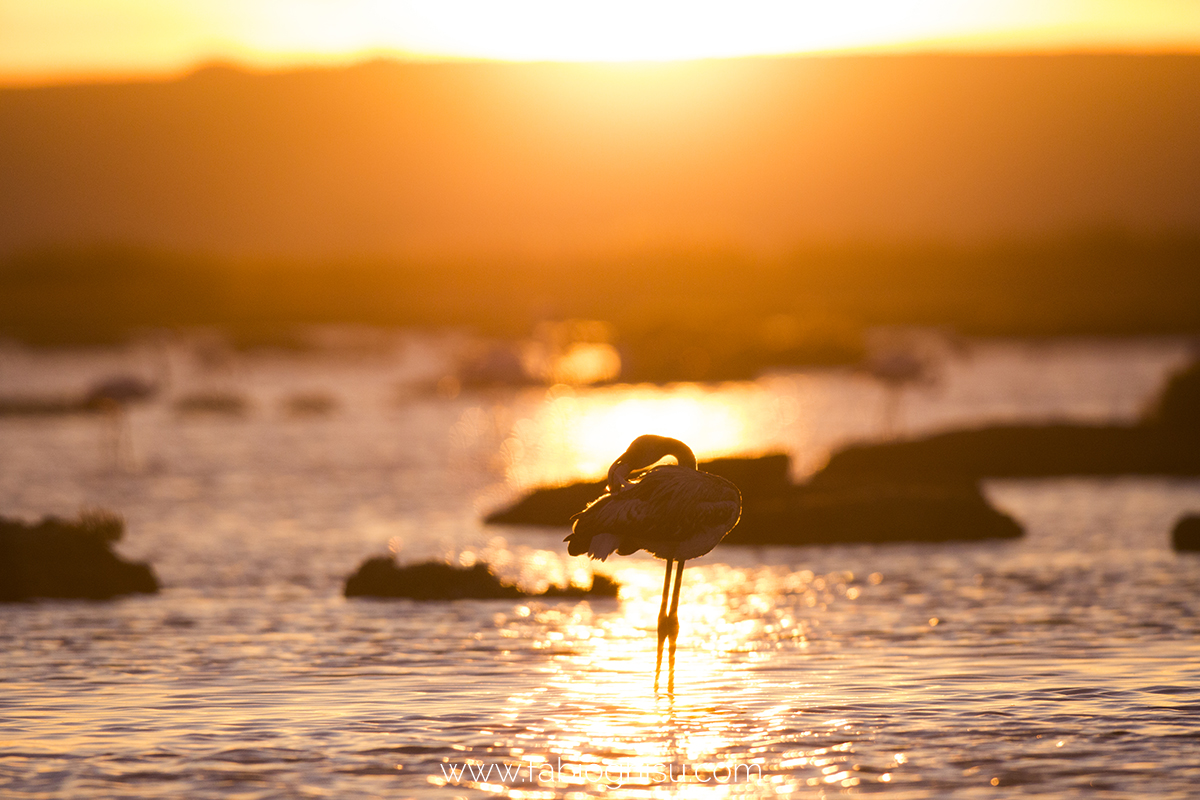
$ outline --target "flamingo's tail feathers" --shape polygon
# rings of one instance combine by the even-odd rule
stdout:
[[[627,549],[629,543],[612,531],[620,528],[620,509],[612,504],[613,495],[606,493],[591,503],[582,511],[572,517],[572,533],[564,540],[568,542],[568,551],[571,556],[587,553],[593,559],[604,560],[615,551],[623,555],[634,551]]]
[[[603,561],[618,548],[619,540],[615,535],[608,533],[598,533],[589,535],[577,531],[568,536],[564,541],[568,542],[568,553],[572,556],[587,554],[592,558]]]
[[[574,556],[580,555],[588,551],[590,542],[577,534],[573,533],[565,538],[564,541],[568,542],[568,551],[569,555]]]
[[[568,543],[568,554],[574,556],[590,553],[592,540],[599,533],[596,517],[604,508],[609,495],[605,494],[588,504],[586,508],[571,517],[572,531],[564,540]]]
[[[588,551],[588,553],[591,558],[603,561],[616,549],[619,543],[619,539],[615,535],[607,533],[601,533],[592,537]]]

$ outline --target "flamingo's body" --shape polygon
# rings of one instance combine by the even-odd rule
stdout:
[[[588,554],[593,559],[605,560],[610,554],[627,555],[643,549],[667,562],[658,628],[660,665],[663,639],[670,636],[672,660],[678,627],[677,611],[684,561],[709,553],[739,521],[742,499],[736,486],[727,480],[698,470],[694,454],[685,443],[668,437],[648,435],[638,437],[609,468],[607,492],[574,517],[572,533],[566,538],[570,555]],[[678,463],[652,466],[669,455]],[[668,607],[675,561],[674,596]]]
[[[740,492],[731,482],[693,467],[678,465],[661,465],[649,470],[641,477],[622,485],[610,486],[607,492],[574,517],[573,532],[567,539],[571,556],[586,553],[594,559],[604,560],[614,551],[619,555],[628,555],[643,549],[661,559],[680,560],[696,558],[710,552],[734,526],[740,516]]]

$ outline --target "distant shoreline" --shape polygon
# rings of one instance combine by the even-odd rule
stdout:
[[[623,381],[750,379],[765,369],[858,363],[864,356],[864,330],[879,326],[939,327],[949,335],[1030,337],[1200,335],[1200,234],[1144,236],[1103,231],[984,245],[853,245],[798,248],[790,257],[767,260],[731,252],[639,252],[622,259],[435,262],[383,258],[252,262],[118,245],[40,248],[0,259],[0,337],[34,345],[90,345],[122,342],[154,329],[216,328],[237,345],[296,343],[300,326],[350,324],[397,328],[464,328],[485,336],[515,340],[530,336],[539,323],[593,319],[606,323],[625,364]]]

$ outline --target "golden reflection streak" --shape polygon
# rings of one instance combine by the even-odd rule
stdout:
[[[734,685],[741,696],[758,691],[758,679],[746,674],[730,654],[751,653],[763,646],[764,628],[773,610],[765,597],[754,594],[738,614],[730,615],[731,599],[766,579],[718,563],[692,566],[685,582],[679,611],[683,629],[676,666],[674,694],[652,689],[661,561],[633,558],[616,571],[622,587],[619,608],[609,612],[581,604],[568,615],[548,608],[540,617],[545,623],[560,622],[561,627],[540,634],[557,646],[569,644],[570,650],[556,659],[545,688],[508,699],[508,719],[515,720],[536,702],[548,707],[546,752],[534,753],[522,744],[521,758],[536,764],[547,763],[593,767],[592,777],[602,768],[633,771],[624,789],[648,789],[668,785],[686,798],[702,791],[707,797],[723,786],[696,777],[692,771],[700,767],[702,777],[727,766],[721,755],[745,745],[745,734],[720,707],[723,688]],[[559,775],[542,783],[541,788],[599,791],[606,781]],[[778,705],[757,714],[763,732],[783,725],[792,709]],[[764,787],[744,784],[724,787],[730,794],[756,793]],[[664,769],[676,778],[687,765],[688,782],[675,783],[658,774]],[[793,576],[778,576],[776,589],[791,585]],[[756,763],[762,775],[762,759],[750,758],[742,764]],[[508,797],[527,796],[509,788]],[[548,698],[561,696],[566,700],[552,704]]]
[[[469,786],[509,798],[605,794],[630,798],[673,796],[759,796],[821,788],[848,789],[861,784],[913,783],[921,778],[905,768],[906,755],[871,747],[870,729],[857,714],[844,715],[839,692],[845,683],[829,682],[829,675],[847,669],[869,674],[869,636],[855,645],[864,652],[836,657],[837,640],[827,632],[817,639],[815,659],[808,659],[806,634],[831,621],[827,614],[854,614],[861,593],[885,583],[881,572],[837,570],[818,573],[779,561],[743,560],[728,552],[725,561],[715,559],[690,566],[680,606],[682,627],[674,693],[653,692],[652,680],[661,561],[635,555],[610,566],[622,587],[620,601],[530,602],[507,607],[495,617],[499,634],[521,636],[524,647],[546,654],[536,661],[540,686],[506,698],[498,725],[487,725],[486,743],[471,747],[473,763],[521,763],[535,772],[549,764],[592,768],[591,776],[550,774],[518,784],[490,781]],[[759,768],[761,780],[718,786],[693,774],[697,766],[704,777],[734,761]],[[904,707],[919,705],[931,675],[924,674],[919,688],[884,683],[888,704]],[[516,547],[512,560],[526,560],[540,573],[560,559],[564,573],[573,559],[550,549],[519,555]],[[617,791],[603,777],[603,768],[633,772]],[[653,770],[684,768],[689,770],[687,783],[657,776]],[[488,546],[507,547],[499,536]],[[787,666],[800,667],[785,677]]]

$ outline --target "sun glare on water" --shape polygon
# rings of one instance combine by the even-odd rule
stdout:
[[[626,387],[579,392],[558,386],[536,417],[514,425],[514,437],[520,440],[517,450],[524,455],[509,465],[510,478],[518,485],[541,485],[600,477],[636,436],[648,433],[670,436],[686,442],[701,460],[762,450],[768,447],[755,414],[771,423],[779,419],[779,414],[763,407],[761,392],[752,385],[733,385],[717,390],[699,385],[681,384],[664,389],[645,387]]]

